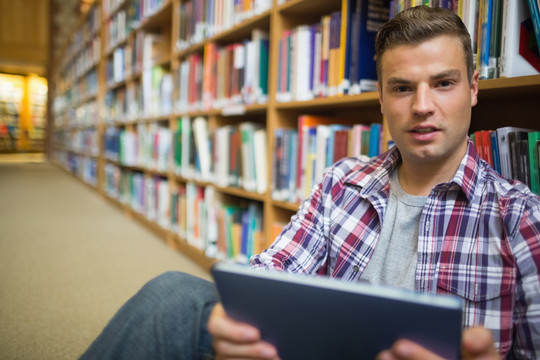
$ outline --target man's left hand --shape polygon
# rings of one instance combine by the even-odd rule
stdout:
[[[461,352],[463,360],[500,360],[501,358],[496,349],[490,332],[486,329],[479,327],[467,328],[463,333],[462,346]],[[378,355],[377,360],[422,360],[426,359],[433,360],[442,360],[444,359],[415,343],[405,339],[402,339],[395,342],[391,349],[383,351]]]

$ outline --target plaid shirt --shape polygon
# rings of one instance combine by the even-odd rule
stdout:
[[[419,291],[459,295],[464,301],[463,326],[479,325],[491,330],[500,353],[510,358],[540,359],[540,198],[531,193],[522,183],[505,181],[479,157],[471,141],[455,176],[450,182],[438,184],[429,195],[420,219],[415,287]],[[364,158],[347,158],[330,167],[283,231],[267,250],[251,259],[252,266],[315,274],[323,274],[353,282],[359,280],[377,245],[389,195],[389,178],[400,162],[400,152],[395,148],[371,160]]]

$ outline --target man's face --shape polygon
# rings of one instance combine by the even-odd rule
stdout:
[[[439,166],[443,165],[457,166],[465,153],[472,106],[476,105],[477,100],[478,78],[477,72],[473,77],[471,84],[469,84],[463,48],[457,38],[448,36],[440,36],[417,45],[401,45],[391,48],[384,53],[381,60],[382,77],[379,86],[379,96],[381,111],[386,118],[390,133],[401,153],[404,162]]]

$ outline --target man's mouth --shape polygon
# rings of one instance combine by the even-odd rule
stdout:
[[[418,128],[420,129],[415,129],[411,130],[411,132],[423,134],[432,132],[437,131],[435,128]]]

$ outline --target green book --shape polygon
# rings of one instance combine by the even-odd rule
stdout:
[[[530,166],[530,184],[531,190],[535,193],[540,195],[539,160],[539,154],[538,150],[540,142],[540,132],[529,132],[528,135],[529,164]]]
[[[175,171],[177,171],[181,168],[182,158],[182,140],[181,142],[182,136],[182,121],[181,119],[177,121],[177,130],[175,131],[174,140],[174,149]]]

